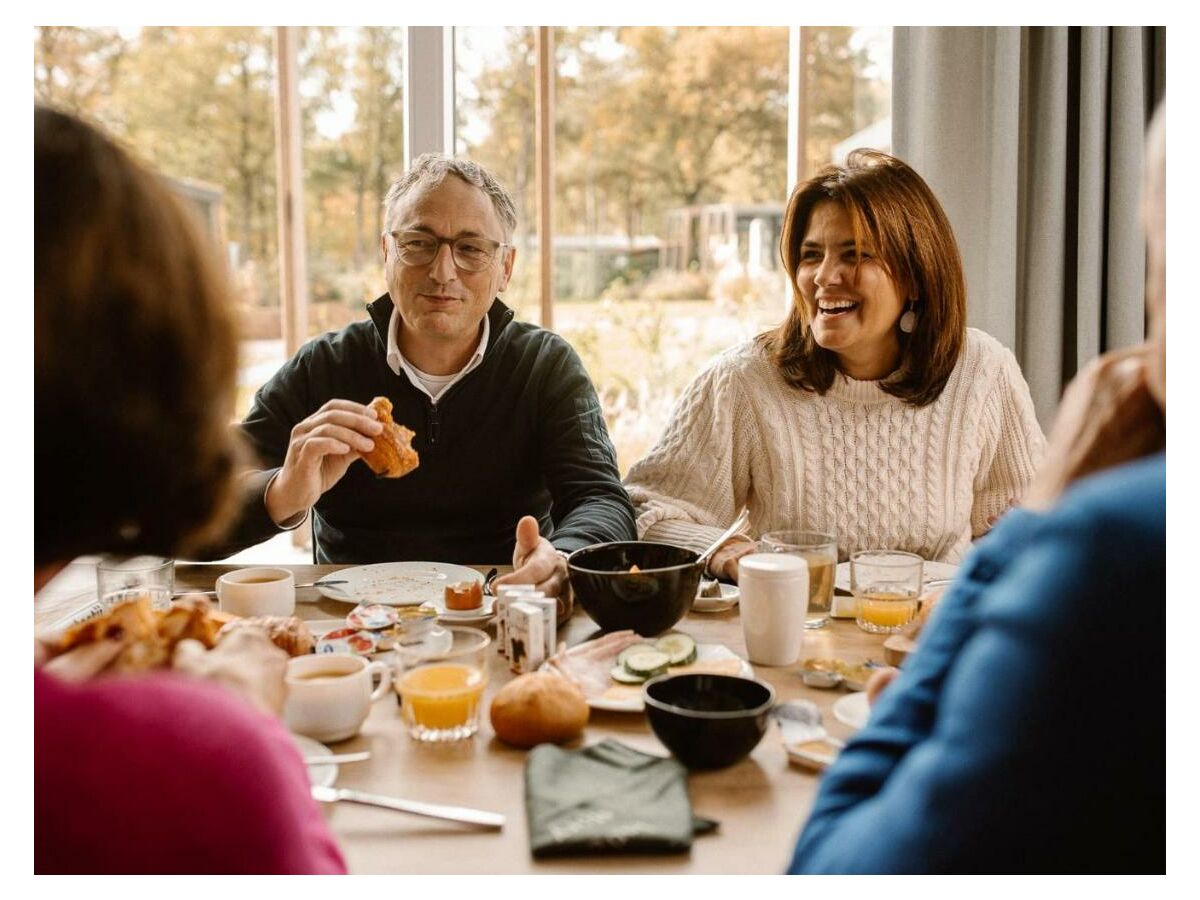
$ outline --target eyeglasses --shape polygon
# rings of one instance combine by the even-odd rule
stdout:
[[[511,246],[483,237],[471,236],[452,239],[438,237],[427,232],[407,231],[403,232],[388,232],[395,242],[399,261],[406,265],[415,266],[428,265],[434,261],[443,244],[450,244],[453,261],[458,268],[467,272],[481,272],[494,263],[500,250]]]

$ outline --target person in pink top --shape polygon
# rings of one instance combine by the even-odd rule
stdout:
[[[35,591],[79,554],[100,551],[177,555],[218,535],[228,519],[240,450],[230,442],[237,352],[229,290],[201,234],[165,184],[96,129],[64,113],[37,106],[35,123]],[[309,790],[306,767],[276,713],[282,703],[284,656],[262,633],[249,629],[206,652],[195,642],[180,643],[172,670],[139,677],[88,678],[116,651],[112,642],[92,644],[37,666],[34,673],[34,867],[36,873],[345,873],[345,862]]]

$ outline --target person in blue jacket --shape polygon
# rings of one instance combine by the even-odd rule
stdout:
[[[1099,357],[1066,390],[1043,465],[1023,500],[975,547],[934,613],[914,654],[876,700],[868,722],[828,770],[792,858],[789,872],[1165,872],[1165,112],[1160,106],[1150,130],[1144,212],[1148,238],[1147,295],[1151,331],[1144,345]]]

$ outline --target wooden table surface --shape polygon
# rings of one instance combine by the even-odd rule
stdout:
[[[690,854],[598,857],[537,861],[530,856],[524,806],[523,768],[526,754],[495,739],[485,713],[476,737],[452,744],[423,744],[407,737],[394,693],[376,702],[359,736],[331,745],[335,752],[371,750],[371,760],[341,766],[336,785],[417,800],[475,807],[501,812],[509,818],[502,832],[476,832],[459,825],[347,804],[328,805],[325,811],[353,873],[634,873],[780,873],[787,866],[794,841],[815,797],[818,777],[789,763],[774,722],[750,757],[727,769],[688,776],[694,813],[720,821],[718,832],[696,838]],[[35,626],[44,628],[95,598],[94,560],[82,559],[72,564],[41,592],[35,602]],[[807,632],[802,657],[837,657],[854,664],[871,658],[882,662],[882,636],[864,633],[850,620],[831,620],[827,628]],[[640,750],[667,756],[642,714],[593,711],[581,745],[612,737]],[[846,739],[852,731],[832,717],[832,704],[846,692],[811,689],[801,683],[798,664],[790,667],[754,667],[757,677],[774,685],[779,701],[806,697],[818,704],[830,734]],[[723,613],[689,615],[675,627],[703,643],[723,644],[744,658],[745,648],[737,608]],[[308,620],[343,618],[351,605],[324,598],[311,588],[297,591],[297,615]],[[236,566],[180,563],[176,573],[177,589],[211,590],[218,576]],[[558,634],[572,646],[595,631],[596,625],[579,608]],[[514,676],[498,652],[493,657],[487,698]],[[299,583],[318,580],[343,566],[289,565]]]

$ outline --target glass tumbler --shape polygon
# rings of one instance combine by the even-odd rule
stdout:
[[[174,591],[174,560],[155,556],[106,556],[97,565],[97,594],[104,609],[108,609],[118,603],[144,596],[148,597],[154,609],[169,609]]]
[[[864,550],[853,553],[850,558],[851,590],[858,602],[856,622],[861,629],[874,633],[894,633],[909,623],[916,615],[923,582],[923,559],[918,555],[902,551],[882,550]]]
[[[401,715],[410,736],[418,741],[433,742],[458,741],[477,733],[484,692],[488,682],[490,635],[479,629],[461,626],[449,626],[444,629],[450,636],[449,648],[429,650],[440,642],[430,641],[413,648],[397,647],[397,676],[394,683],[401,700]]]
[[[837,561],[837,547],[836,534],[814,531],[785,530],[770,532],[761,536],[760,547],[761,552],[786,553],[803,557],[808,562],[809,578],[808,614],[804,628],[817,629],[825,627],[830,619]]]

